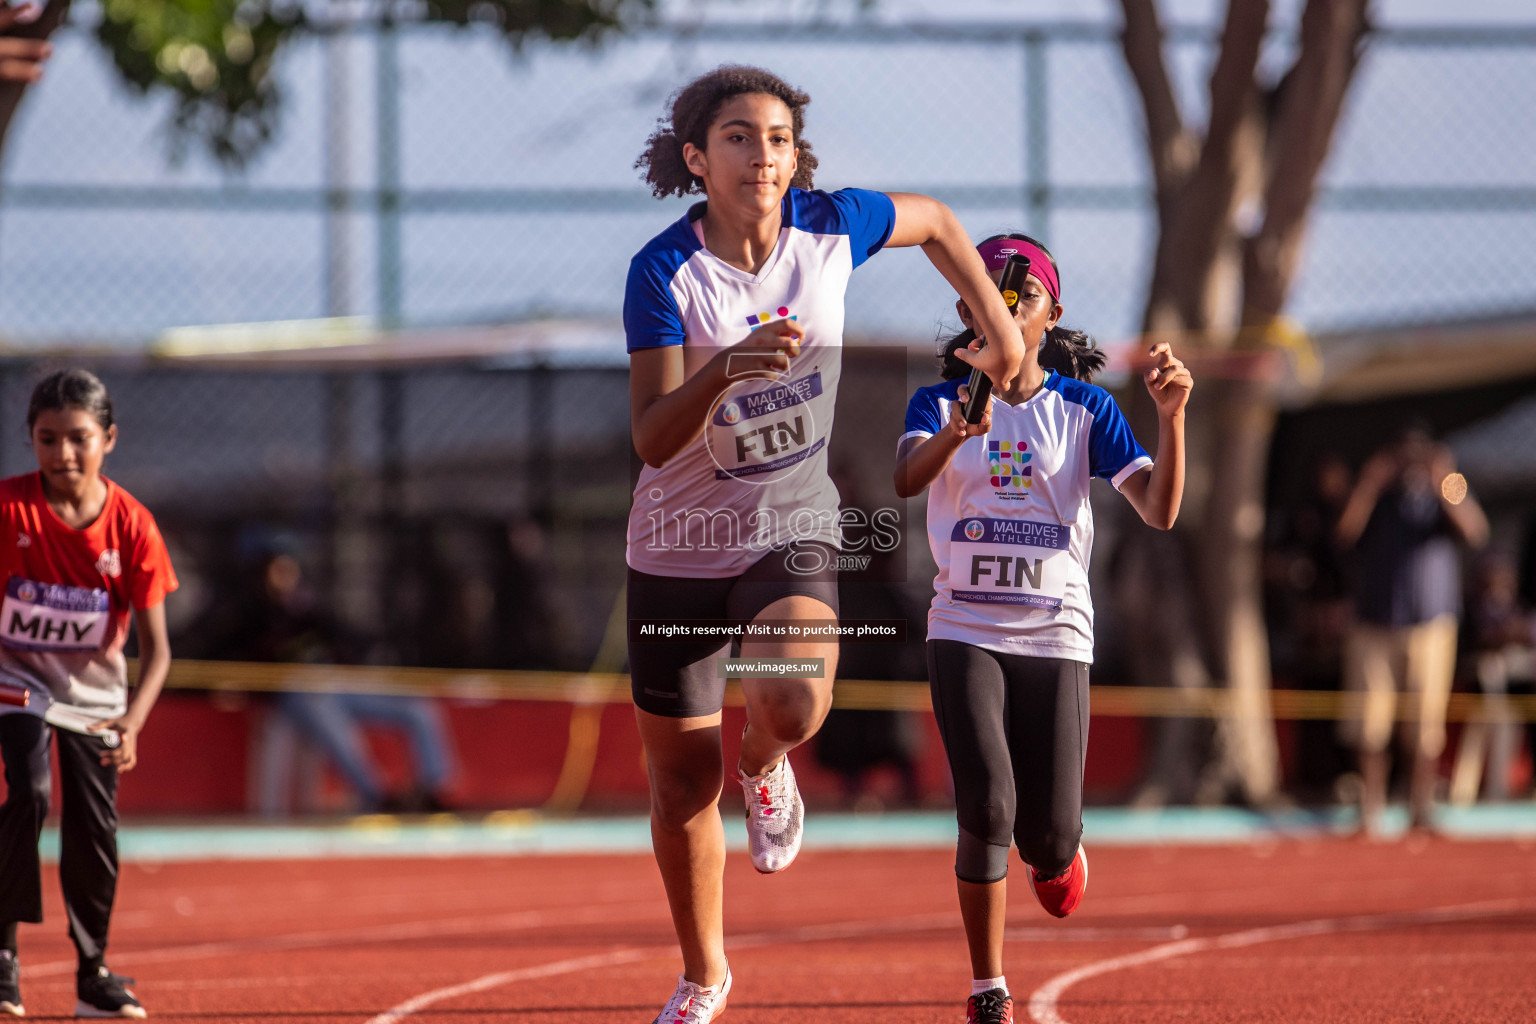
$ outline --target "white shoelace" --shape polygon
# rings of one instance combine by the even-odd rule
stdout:
[[[679,975],[678,988],[657,1019],[658,1024],[702,1024],[709,1021],[716,1001],[726,988],[724,983],[713,988],[703,988]]]
[[[755,816],[774,822],[786,821],[791,802],[791,790],[786,757],[773,769],[759,777],[742,776],[742,781],[752,791],[749,803]],[[767,803],[762,800],[764,788],[766,789]]]

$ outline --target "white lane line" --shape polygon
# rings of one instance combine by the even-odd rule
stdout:
[[[594,922],[605,923],[616,920],[643,920],[658,916],[665,919],[665,905],[656,899],[599,907],[567,908],[516,912],[492,917],[472,916],[394,924],[373,927],[299,933],[211,942],[159,949],[131,951],[111,955],[112,965],[119,966],[270,952],[279,952],[353,944],[372,944],[499,931],[517,931],[543,927]],[[22,976],[28,979],[72,973],[78,968],[75,959],[22,966]]]
[[[412,998],[369,1020],[368,1024],[392,1024],[438,1002],[458,996],[482,991],[519,981],[602,968],[639,961],[654,956],[666,955],[675,951],[673,947],[652,947],[622,949],[607,953],[569,959],[513,971],[495,973],[464,983],[430,991]]]
[[[422,993],[368,1020],[366,1024],[393,1024],[432,1005],[461,995],[479,992],[516,982],[663,957],[676,957],[676,944],[656,947],[633,947],[585,957],[569,959],[517,970],[490,974],[467,982]],[[731,950],[763,946],[926,930],[955,926],[957,915],[953,912],[874,921],[835,922],[778,931],[749,934],[726,942]]]
[[[1038,1024],[1068,1024],[1056,1008],[1062,994],[1076,982],[1116,971],[1145,965],[1212,949],[1230,949],[1286,939],[1423,924],[1432,924],[1500,915],[1536,906],[1529,900],[1505,899],[1415,911],[1323,919],[1253,929],[1222,935],[1176,941],[1138,952],[1091,963],[1055,976],[1034,991],[1029,1000],[1030,1018]]]
[[[1152,941],[1184,939],[1190,931],[1186,925],[1177,924],[1172,926],[1150,927],[1035,927],[1006,929],[1004,935],[1005,941],[1038,942],[1050,942]]]

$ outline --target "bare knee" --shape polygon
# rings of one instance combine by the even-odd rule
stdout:
[[[787,747],[796,747],[815,734],[825,717],[827,709],[810,687],[777,687],[763,692],[750,704],[749,720],[753,729],[761,730],[778,744]]]
[[[711,770],[704,768],[692,773],[666,772],[651,772],[651,805],[653,824],[666,831],[677,832],[685,831],[705,813],[715,813],[723,787],[723,766],[717,762]]]

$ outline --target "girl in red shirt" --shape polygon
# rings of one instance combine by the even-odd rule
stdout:
[[[28,694],[25,706],[0,701],[0,745],[8,791],[0,812],[0,1013],[23,1016],[17,961],[17,922],[42,922],[39,838],[50,800],[50,739],[57,732],[62,799],[60,880],[78,961],[76,1016],[144,1018],[146,1013],[122,977],[107,970],[104,957],[117,877],[117,776],[136,765],[136,739],[162,687],[170,664],[163,599],[178,586],[163,539],[149,511],[101,473],[102,462],[118,441],[110,396],[101,381],[83,369],[55,373],[35,387],[28,411],[29,434],[40,470],[0,482],[0,695]],[[138,629],[140,678],[130,698],[124,653],[131,616]]]

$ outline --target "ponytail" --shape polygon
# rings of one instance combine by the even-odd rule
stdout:
[[[1042,368],[1055,371],[1064,376],[1091,383],[1096,375],[1103,370],[1107,362],[1107,356],[1091,336],[1080,330],[1064,327],[1058,324],[1046,333],[1038,349],[1038,360]]]

